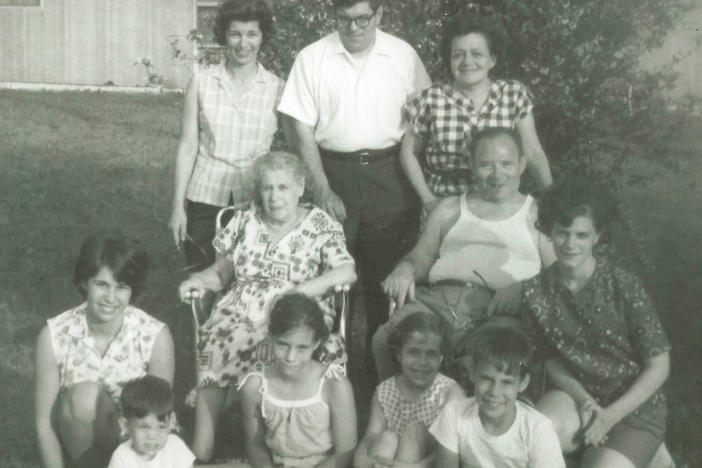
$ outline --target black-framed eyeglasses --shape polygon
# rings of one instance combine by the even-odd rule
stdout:
[[[337,26],[341,29],[348,29],[352,23],[356,25],[359,29],[366,29],[378,10],[369,15],[363,15],[354,17],[350,17],[341,15],[336,15],[335,20]]]

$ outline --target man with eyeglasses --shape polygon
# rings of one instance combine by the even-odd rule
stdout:
[[[283,124],[290,147],[305,160],[311,170],[315,184],[314,202],[343,223],[348,245],[360,268],[368,326],[366,345],[367,352],[373,331],[387,319],[388,301],[379,284],[394,265],[411,247],[416,237],[418,212],[418,202],[398,163],[399,143],[405,131],[401,108],[411,94],[430,86],[430,80],[420,58],[411,46],[402,40],[377,29],[383,14],[382,0],[333,0],[337,30],[303,49],[295,60],[278,109],[284,116]]]

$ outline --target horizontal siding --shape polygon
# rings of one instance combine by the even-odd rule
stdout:
[[[111,82],[117,85],[132,86],[146,84],[146,73],[143,67],[133,65],[142,57],[148,57],[154,65],[154,71],[166,78],[168,86],[183,87],[189,78],[191,67],[189,63],[172,59],[169,41],[178,38],[182,47],[186,45],[186,35],[194,26],[194,0],[44,0],[41,8],[0,8],[0,81],[83,84],[100,85]]]

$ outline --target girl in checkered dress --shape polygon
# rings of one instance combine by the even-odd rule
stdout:
[[[377,388],[373,397],[369,422],[364,436],[355,453],[354,466],[361,468],[389,464],[393,461],[418,464],[417,466],[433,466],[435,444],[427,429],[434,421],[447,401],[464,396],[464,391],[455,381],[439,372],[443,356],[448,352],[449,340],[445,324],[438,316],[417,311],[403,319],[388,338],[390,348],[397,358],[400,368],[400,373],[382,382]]]
[[[441,41],[441,56],[450,73],[450,79],[435,83],[421,92],[404,107],[404,114],[409,126],[402,142],[400,157],[403,168],[422,202],[426,212],[430,211],[442,197],[459,195],[469,190],[471,181],[470,160],[472,135],[486,128],[501,127],[515,129],[521,140],[522,151],[527,160],[527,168],[541,188],[547,188],[552,182],[549,164],[536,132],[532,110],[532,95],[522,83],[514,80],[492,80],[490,74],[496,63],[497,35],[486,18],[460,16],[447,25]]]

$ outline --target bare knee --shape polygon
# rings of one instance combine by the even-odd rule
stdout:
[[[573,453],[579,446],[579,442],[576,437],[580,429],[580,419],[575,401],[566,393],[559,390],[547,392],[537,403],[535,408],[547,416],[551,421],[558,436],[564,453]]]
[[[429,435],[427,428],[422,423],[415,423],[406,428],[400,439],[396,457],[397,460],[408,463],[415,463],[422,460],[435,450],[433,439]]]
[[[580,468],[635,468],[634,463],[621,453],[615,450],[605,447],[600,447],[596,448],[589,448],[584,452]]]
[[[61,399],[58,413],[60,420],[90,424],[97,418],[98,410],[98,402],[101,396],[105,391],[102,384],[95,382],[81,382],[67,387]]]
[[[376,438],[368,454],[390,460],[394,460],[398,450],[399,440],[396,434],[390,430],[386,430],[376,437]]]

